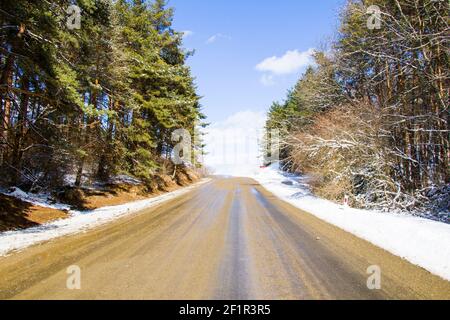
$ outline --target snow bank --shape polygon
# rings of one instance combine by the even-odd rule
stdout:
[[[200,182],[191,186],[168,193],[152,198],[116,206],[105,207],[89,211],[70,211],[71,217],[46,224],[36,227],[23,230],[0,233],[0,256],[4,256],[13,251],[23,249],[29,246],[60,237],[86,231],[114,220],[121,217],[132,214],[157,205],[187,193],[200,185],[209,182],[207,178]],[[17,191],[14,195],[19,197],[24,200],[29,199],[29,195],[23,192]],[[43,204],[40,201],[39,205]]]
[[[427,270],[445,279],[450,281],[450,225],[443,223],[409,215],[354,209],[326,200],[316,197],[309,191],[307,182],[305,178],[283,173],[275,165],[268,168],[261,169],[253,178],[275,195],[293,205],[316,216],[321,219],[370,242]]]

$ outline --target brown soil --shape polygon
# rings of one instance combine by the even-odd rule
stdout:
[[[22,201],[18,199],[0,194],[0,232],[27,228],[37,226],[45,223],[64,218],[68,216],[67,212],[38,206]]]
[[[149,194],[145,192],[145,188],[140,186],[120,185],[109,185],[100,190],[68,187],[54,196],[61,202],[68,204],[78,210],[91,210],[106,206],[112,206],[143,199],[149,196]]]

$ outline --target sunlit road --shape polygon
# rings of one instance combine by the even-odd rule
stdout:
[[[291,206],[276,198],[251,179],[225,179],[217,178],[187,194],[134,216],[125,218],[101,228],[83,234],[55,240],[0,259],[0,298],[25,299],[393,299],[450,299],[450,282],[445,281],[411,264]],[[77,265],[81,270],[81,290],[69,290],[66,285],[67,267]],[[367,286],[367,268],[375,264],[381,268],[381,290],[369,290]]]

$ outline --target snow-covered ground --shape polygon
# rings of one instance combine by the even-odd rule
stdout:
[[[254,171],[248,174],[275,195],[293,205],[316,216],[321,219],[370,242],[427,270],[445,279],[450,281],[450,225],[444,223],[404,214],[389,213],[349,208],[317,197],[310,193],[306,179],[298,176],[282,173],[277,166],[273,166]]]
[[[13,251],[20,250],[32,245],[67,235],[83,232],[112,221],[123,216],[133,214],[145,209],[158,205],[188,192],[200,185],[208,182],[208,179],[204,179],[197,184],[152,198],[116,206],[105,207],[89,211],[69,211],[71,215],[69,218],[56,221],[36,227],[23,230],[6,232],[0,233],[0,256],[4,256]],[[44,207],[51,207],[57,209],[68,209],[64,205],[56,204],[49,204],[45,196],[32,196],[18,189],[10,193],[5,193]]]

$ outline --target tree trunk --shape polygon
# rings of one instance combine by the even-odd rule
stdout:
[[[112,148],[114,125],[114,120],[111,116],[108,119],[108,126],[106,138],[106,146],[101,154],[99,159],[98,170],[97,175],[99,179],[104,181],[108,180],[111,173],[108,169],[108,163],[112,152],[113,152]],[[111,98],[109,105],[110,110],[117,110],[118,106],[118,102],[114,102]]]
[[[3,88],[2,93],[3,107],[1,111],[0,136],[0,165],[4,163],[7,159],[9,134],[11,111],[11,89],[13,81],[13,73],[15,58],[11,53],[6,61],[6,65],[1,78],[1,84]]]
[[[17,120],[17,124],[15,132],[15,136],[11,159],[11,165],[16,167],[15,173],[13,179],[13,183],[17,184],[19,177],[19,173],[21,169],[21,164],[23,153],[22,149],[23,145],[23,141],[26,133],[26,123],[28,110],[29,98],[28,92],[29,88],[29,80],[27,75],[23,75],[21,83],[21,88],[23,91],[20,107]]]
[[[82,177],[83,173],[84,163],[85,161],[83,156],[83,159],[81,159],[79,164],[76,176],[75,186],[78,187],[80,187],[82,182]]]

